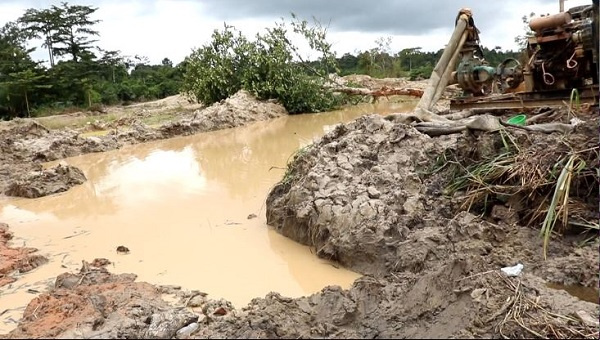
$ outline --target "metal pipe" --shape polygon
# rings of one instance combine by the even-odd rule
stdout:
[[[555,28],[569,23],[572,19],[570,12],[561,12],[561,13],[533,19],[530,21],[529,26],[533,31],[538,32],[544,29]]]
[[[564,0],[559,0],[559,5],[560,9],[559,11],[560,13],[564,12]]]
[[[447,70],[448,67],[453,67],[454,65],[449,66],[453,56],[458,54],[457,51],[461,49],[465,41],[467,33],[466,30],[468,26],[470,15],[464,12],[470,13],[470,10],[464,9],[459,12],[459,16],[456,22],[455,28],[449,41],[435,67],[432,73],[427,86],[416,108],[422,110],[430,110],[435,103],[434,99],[439,86],[441,85],[444,89],[447,85],[450,74]],[[440,84],[445,73],[447,76],[445,80],[443,80],[443,84]]]

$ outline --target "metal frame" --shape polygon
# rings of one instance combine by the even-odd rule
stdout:
[[[551,90],[553,91],[533,92],[525,92],[486,96],[474,97],[461,97],[452,99],[450,103],[450,109],[455,110],[459,110],[475,108],[495,108],[516,109],[533,108],[543,106],[562,106],[569,103],[571,90]],[[581,104],[585,103],[595,105],[599,105],[599,88],[597,84],[589,87],[578,89],[579,93],[579,101]]]

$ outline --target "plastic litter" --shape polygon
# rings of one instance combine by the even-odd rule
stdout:
[[[522,271],[524,267],[523,265],[519,263],[519,264],[516,265],[511,267],[507,267],[501,268],[501,271],[505,273],[508,276],[518,276]]]
[[[189,337],[193,333],[199,329],[199,324],[195,322],[189,325],[184,327],[179,330],[178,330],[176,334],[178,338],[185,338]]]
[[[576,126],[577,126],[585,122],[585,121],[582,120],[578,118],[575,117],[570,120],[571,125]]]
[[[522,126],[526,125],[526,115],[522,114],[520,114],[510,118],[507,122],[510,124],[518,125]]]

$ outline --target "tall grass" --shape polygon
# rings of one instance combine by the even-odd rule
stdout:
[[[552,200],[549,207],[540,232],[544,240],[543,247],[544,258],[546,259],[548,243],[555,226],[558,217],[561,216],[562,223],[565,228],[569,222],[568,214],[569,215],[568,207],[571,185],[574,174],[578,173],[585,168],[585,161],[581,160],[575,154],[569,155],[569,157],[556,182]]]
[[[592,145],[584,137],[569,141],[570,144],[558,142],[554,145],[549,144],[544,147],[519,147],[513,136],[506,131],[501,130],[502,148],[482,159],[467,166],[464,159],[458,160],[455,155],[445,155],[437,161],[444,160],[452,165],[451,181],[446,187],[445,194],[451,194],[460,191],[463,202],[461,208],[471,210],[475,203],[483,204],[484,214],[490,201],[506,202],[506,197],[518,194],[518,204],[514,199],[511,205],[515,204],[523,223],[528,226],[540,227],[540,235],[543,241],[543,255],[547,258],[548,246],[552,234],[558,231],[565,232],[576,227],[585,231],[599,230],[598,223],[590,222],[593,209],[590,196],[599,186],[600,171],[591,165],[598,161],[600,146],[585,147]],[[437,164],[437,172],[444,167]]]

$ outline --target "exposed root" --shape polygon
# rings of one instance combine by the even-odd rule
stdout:
[[[345,94],[354,95],[371,96],[377,99],[380,97],[386,97],[396,95],[400,95],[416,97],[420,98],[423,94],[423,90],[418,89],[406,88],[392,88],[385,86],[381,88],[374,90],[363,88],[341,87],[333,89],[334,92],[345,93]]]

